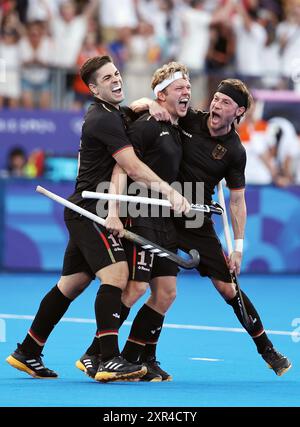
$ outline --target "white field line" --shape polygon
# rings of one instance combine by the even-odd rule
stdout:
[[[170,324],[166,323],[163,326],[164,328],[173,329],[195,330],[206,331],[224,332],[241,333],[248,333],[242,328],[222,327],[216,326],[194,325],[174,324]],[[7,314],[0,314],[0,319],[25,320],[33,320],[35,316],[29,315]],[[63,317],[60,322],[81,323],[94,324],[96,323],[94,319],[80,318],[75,318]],[[299,333],[292,331],[268,330],[265,332],[272,335],[277,335],[298,336]],[[133,323],[125,320],[124,325],[130,325]]]
[[[215,362],[225,361],[224,360],[224,359],[211,358],[207,358],[203,357],[204,358],[198,357],[191,357],[188,359],[198,361]]]

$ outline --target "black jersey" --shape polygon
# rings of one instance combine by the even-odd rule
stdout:
[[[180,131],[176,125],[173,125],[169,122],[158,122],[147,113],[130,125],[128,135],[138,157],[158,175],[162,179],[170,184],[178,180],[178,175],[182,157],[182,143]],[[166,229],[169,218],[153,218],[153,222],[151,226],[157,229],[162,230]],[[148,218],[140,217],[133,219],[133,225],[145,226],[149,226]],[[150,217],[150,209],[149,214]]]
[[[74,192],[69,198],[70,201],[95,213],[96,209],[97,200],[89,199],[82,199],[81,194],[83,190],[92,191],[96,191],[98,185],[102,182],[110,182],[112,173],[115,163],[114,156],[122,150],[132,146],[126,134],[126,123],[124,119],[125,112],[120,108],[119,110],[110,104],[96,98],[95,101],[89,108],[83,124],[78,159],[78,173]],[[71,218],[76,214],[66,208],[65,213],[65,219]]]
[[[204,203],[210,205],[214,192],[214,188],[221,179],[225,178],[229,189],[241,189],[245,187],[245,177],[244,173],[246,162],[246,152],[233,125],[228,134],[220,136],[211,136],[207,123],[209,114],[205,112],[189,110],[187,116],[179,120],[183,135],[183,157],[181,165],[179,178],[181,182],[192,182],[193,186],[192,203],[203,203],[202,200],[197,199],[195,182],[204,182]]]

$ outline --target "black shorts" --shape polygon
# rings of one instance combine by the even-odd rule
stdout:
[[[232,280],[223,249],[219,239],[214,229],[212,221],[210,219],[206,219],[202,227],[198,229],[188,228],[184,228],[184,220],[180,219],[176,219],[175,222],[179,249],[188,252],[192,249],[196,249],[200,255],[200,262],[197,269],[201,275],[215,278],[228,283],[232,282]]]
[[[121,240],[110,233],[103,226],[99,225],[84,217],[77,218],[79,219],[66,220],[65,222],[69,232],[69,241],[65,252],[63,266],[62,275],[69,275],[80,272],[85,272],[94,278],[97,271],[112,264],[122,261],[127,261],[125,252]]]
[[[129,269],[129,280],[132,280],[149,283],[152,278],[164,276],[176,276],[179,270],[176,264],[167,258],[157,256],[150,252],[143,249],[138,245],[125,239],[124,238],[123,245],[126,253]],[[175,228],[174,227],[172,232],[165,232],[146,227],[135,226],[129,227],[127,224],[126,228],[135,233],[175,253],[177,252],[177,244]]]

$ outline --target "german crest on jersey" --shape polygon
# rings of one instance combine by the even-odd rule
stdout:
[[[212,153],[213,158],[217,160],[219,160],[223,158],[227,151],[227,149],[221,145],[219,143],[214,149]]]

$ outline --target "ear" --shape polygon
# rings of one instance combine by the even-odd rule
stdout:
[[[98,93],[97,86],[91,83],[88,85],[89,89],[93,95],[98,95]]]
[[[164,102],[166,100],[166,96],[164,92],[160,91],[159,91],[157,95],[157,100]]]
[[[245,107],[238,107],[236,115],[237,118],[242,116],[245,112],[246,111]]]

